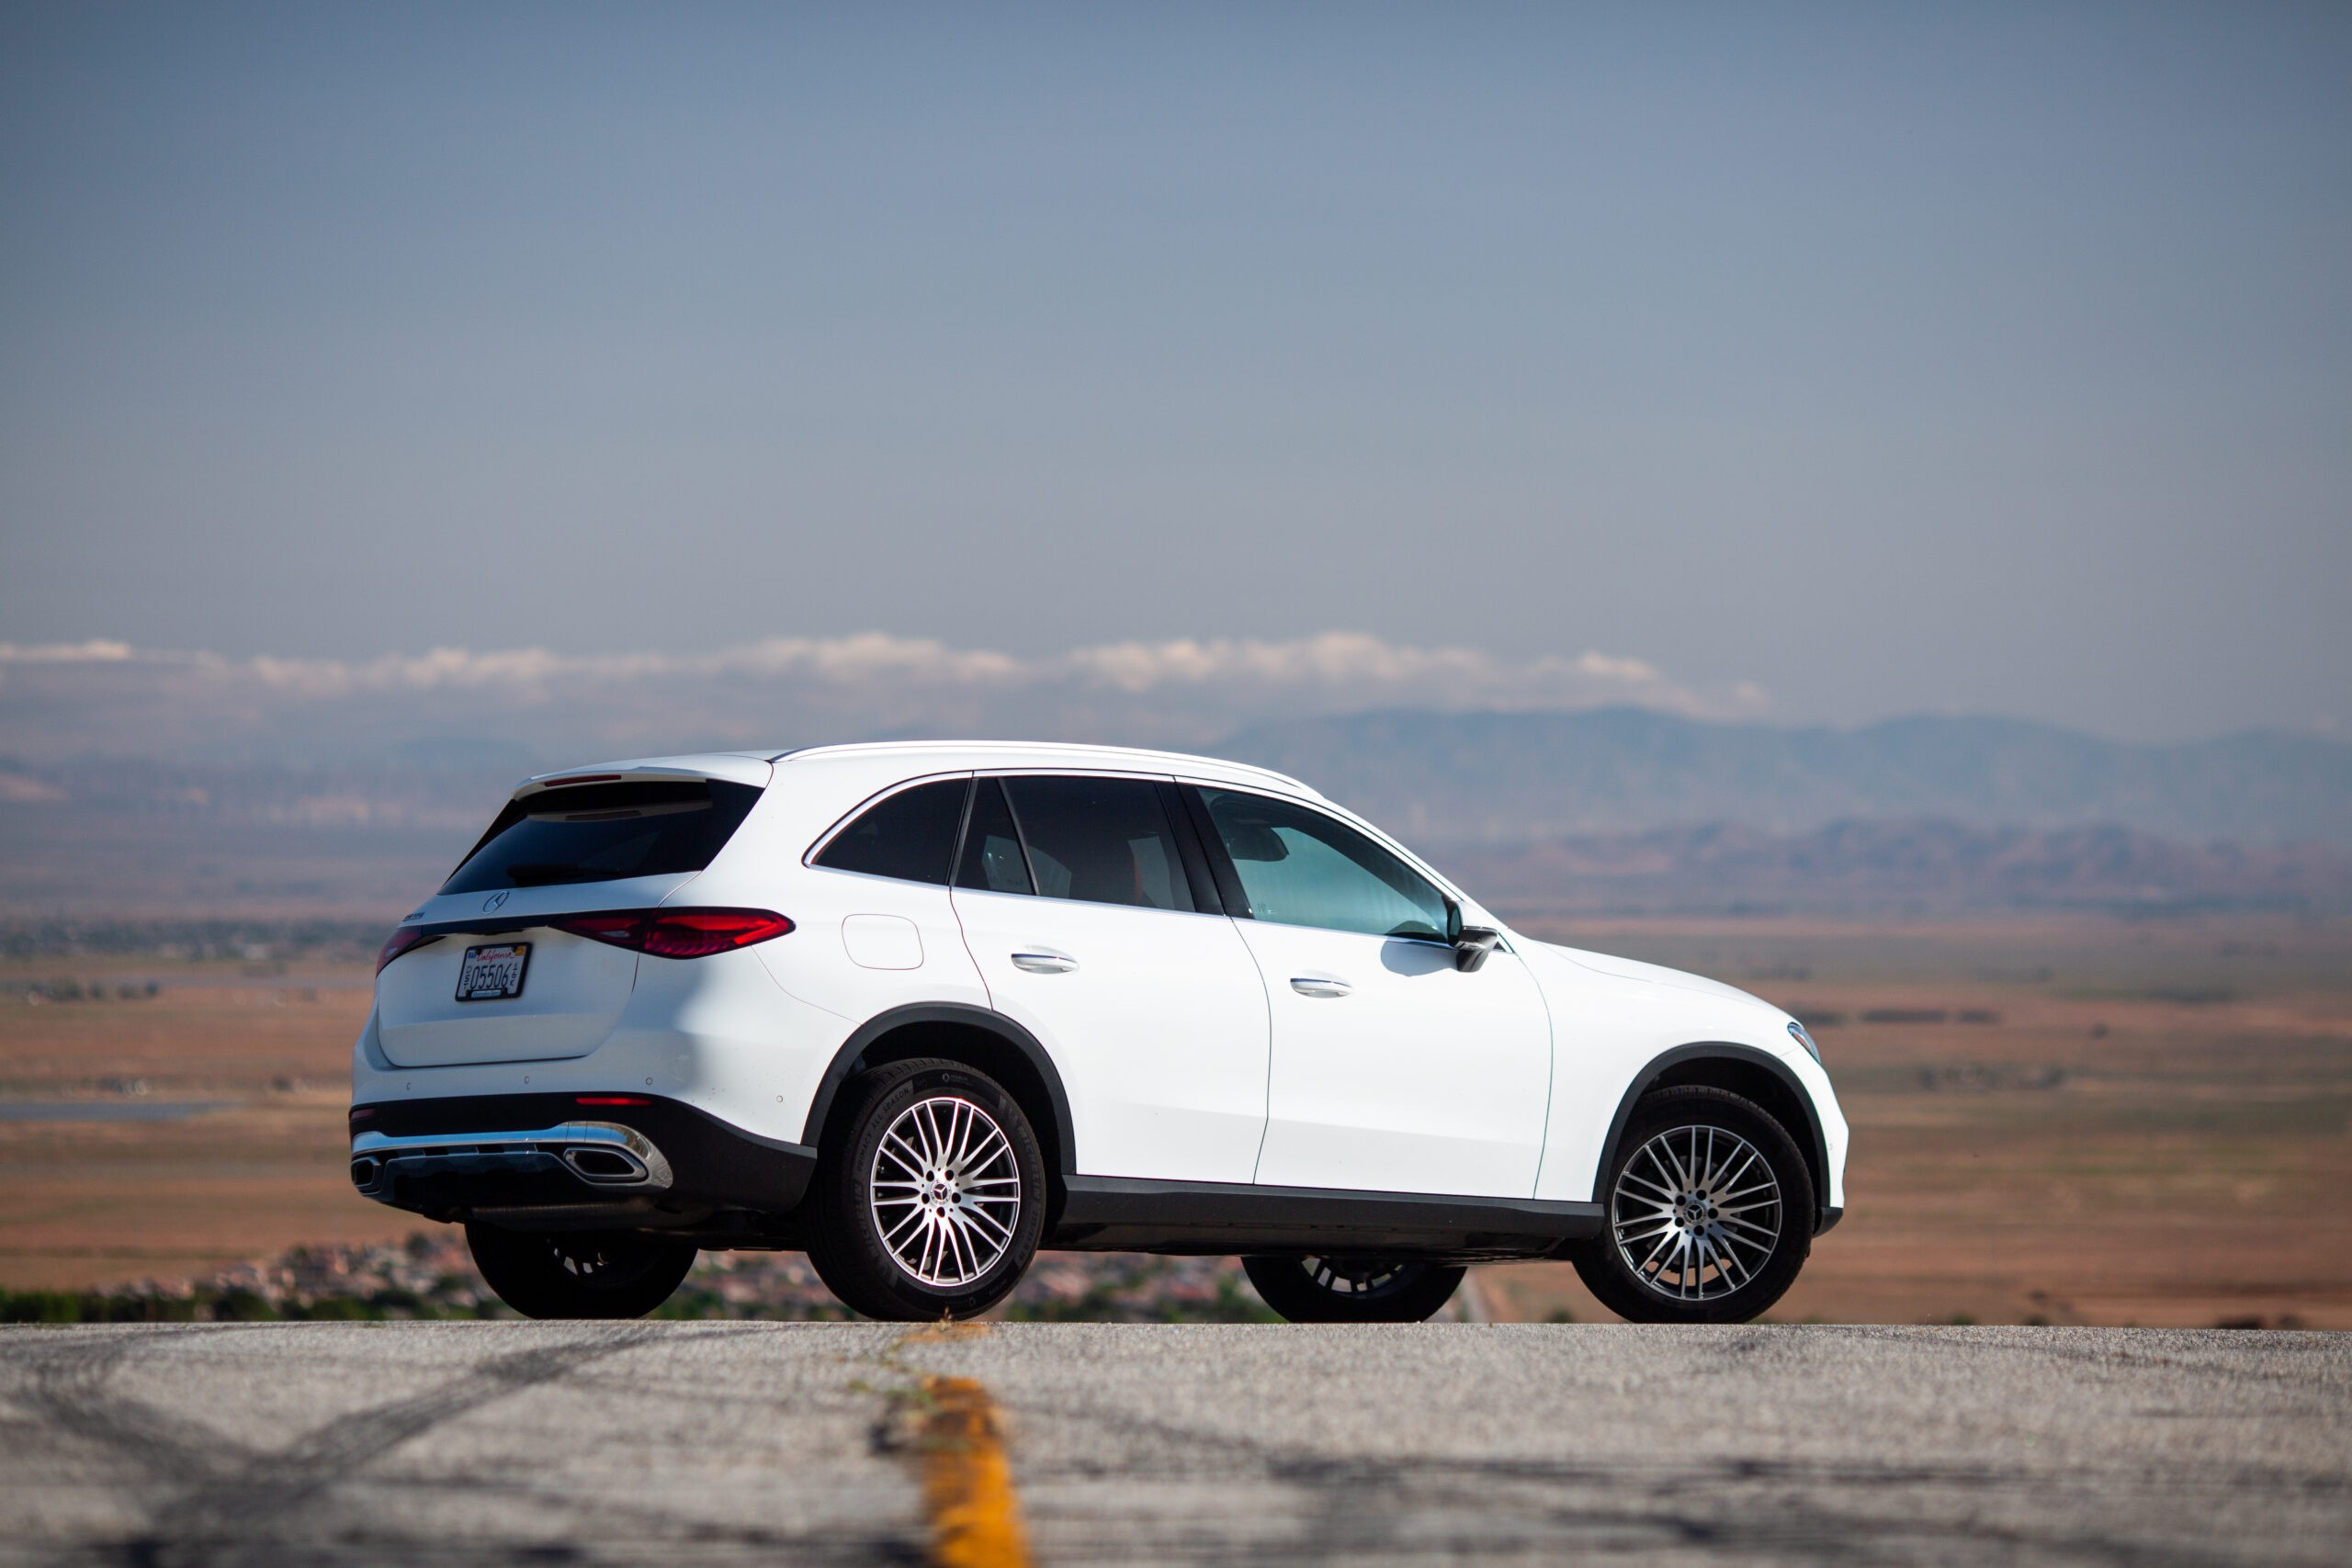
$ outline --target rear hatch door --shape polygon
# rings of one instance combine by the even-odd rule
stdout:
[[[443,887],[405,923],[433,931],[434,939],[394,958],[377,976],[377,1025],[385,1055],[395,1066],[418,1067],[569,1058],[588,1055],[612,1034],[631,993],[640,955],[631,950],[563,932],[546,922],[568,915],[662,907],[701,873],[756,800],[761,789],[740,779],[699,777],[675,770],[606,771],[588,784],[526,784]],[[765,780],[767,763],[752,764]]]

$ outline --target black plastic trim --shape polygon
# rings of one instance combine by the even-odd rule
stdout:
[[[1825,1205],[1820,1210],[1815,1233],[1816,1236],[1825,1234],[1838,1224],[1844,1215],[1845,1210],[1842,1205]]]
[[[1066,1200],[1049,1246],[1062,1249],[1228,1252],[1250,1247],[1387,1247],[1408,1251],[1534,1256],[1566,1241],[1599,1234],[1604,1218],[1599,1203],[1198,1182],[1075,1175],[1065,1179]]]
[[[645,1134],[662,1152],[674,1173],[672,1186],[658,1196],[661,1206],[674,1210],[726,1208],[780,1214],[792,1211],[804,1196],[817,1159],[814,1148],[758,1135],[683,1102],[615,1089],[612,1097],[644,1098],[644,1104],[582,1105],[579,1096],[604,1092],[591,1089],[572,1092],[445,1097],[379,1101],[353,1107],[350,1130],[397,1136],[531,1131],[571,1122],[597,1122],[629,1126]],[[505,1195],[497,1178],[433,1178],[430,1192],[418,1201],[395,1201],[393,1205],[444,1218],[451,1210],[498,1204]],[[577,1181],[564,1190],[572,1203],[612,1199],[614,1191]],[[546,1193],[532,1201],[549,1201],[557,1195]]]
[[[1046,1050],[1026,1029],[1001,1012],[965,1004],[931,1003],[904,1006],[888,1010],[861,1025],[836,1052],[814,1095],[804,1128],[804,1142],[813,1150],[820,1142],[823,1130],[837,1092],[857,1068],[864,1053],[879,1039],[909,1024],[948,1023],[981,1028],[998,1036],[1023,1055],[1038,1075],[1051,1099],[1061,1175],[1075,1170],[1075,1138],[1067,1093],[1057,1070]]]
[[[1254,917],[1240,879],[1196,785],[1178,782],[1177,790],[1205,857],[1224,907],[1224,912],[1234,919],[1250,919]]]
[[[1190,887],[1194,912],[1222,913],[1222,892],[1216,881],[1210,861],[1179,786],[1172,781],[1157,781],[1163,811],[1175,838]]]
[[[1763,1066],[1779,1077],[1804,1110],[1806,1127],[1790,1130],[1793,1135],[1808,1138],[1811,1172],[1817,1186],[1825,1190],[1828,1168],[1826,1143],[1815,1102],[1791,1067],[1778,1057],[1757,1047],[1725,1042],[1690,1043],[1666,1051],[1651,1060],[1634,1078],[1611,1121],[1594,1179],[1595,1206],[1605,1205],[1606,1196],[1600,1190],[1617,1153],[1623,1131],[1638,1101],[1666,1071],[1690,1061],[1707,1059],[1731,1059]]]

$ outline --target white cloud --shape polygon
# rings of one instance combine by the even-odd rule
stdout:
[[[126,661],[136,656],[131,645],[114,639],[95,638],[74,644],[58,643],[25,646],[0,642],[0,664],[63,664]]]
[[[1596,651],[1515,659],[1469,648],[1404,645],[1360,632],[1333,631],[1295,639],[1176,639],[1107,643],[1035,658],[873,632],[841,637],[773,637],[705,652],[559,653],[543,648],[479,650],[448,647],[359,661],[149,649],[109,639],[32,647],[0,644],[0,755],[148,754],[162,750],[337,750],[424,738],[497,740],[566,753],[697,743],[744,746],[884,733],[989,733],[1202,745],[1252,722],[1374,707],[1566,709],[1627,703],[1706,717],[1754,714],[1767,705],[1752,685],[1709,692],[1678,682],[1642,659]]]

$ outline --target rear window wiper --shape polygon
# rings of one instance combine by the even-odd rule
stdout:
[[[524,863],[507,865],[503,872],[514,886],[532,886],[590,879],[587,869],[575,863]]]

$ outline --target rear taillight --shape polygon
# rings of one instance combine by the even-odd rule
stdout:
[[[725,908],[616,911],[548,919],[549,927],[594,941],[668,958],[695,958],[738,949],[788,933],[796,928],[789,919],[769,911]]]
[[[416,926],[401,926],[391,932],[379,950],[376,962],[376,971],[379,975],[392,961],[411,950],[436,939],[435,934]]]

